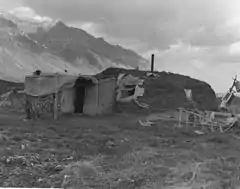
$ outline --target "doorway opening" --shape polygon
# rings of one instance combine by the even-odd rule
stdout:
[[[80,78],[77,79],[75,85],[76,90],[75,93],[76,97],[75,95],[75,101],[74,105],[75,109],[74,113],[78,113],[79,114],[83,113],[84,106],[86,94],[87,87],[91,86],[93,83],[91,79],[85,78],[80,77]]]
[[[76,89],[76,97],[74,105],[75,107],[75,113],[83,113],[83,109],[85,96],[85,92],[86,88],[83,86],[77,86]]]

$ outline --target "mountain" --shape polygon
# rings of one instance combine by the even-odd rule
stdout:
[[[102,70],[108,67],[112,66],[117,67],[134,68],[138,66],[141,68],[146,68],[148,65],[148,61],[133,51],[131,50],[125,49],[118,45],[112,45],[107,42],[102,38],[96,38],[83,30],[65,25],[63,22],[59,21],[49,30],[45,30],[41,27],[38,28],[37,32],[29,33],[29,36],[40,44],[44,45],[50,49],[50,52],[57,56],[62,57],[66,61],[70,62],[75,65],[88,63],[99,70]]]
[[[148,61],[133,51],[124,48],[118,45],[112,45],[107,42],[102,38],[96,38],[85,31],[74,27],[69,27],[61,21],[49,21],[51,20],[41,21],[42,22],[32,19],[24,20],[19,18],[13,14],[8,13],[4,12],[0,12],[0,19],[8,21],[14,24],[14,28],[19,31],[40,46],[45,48],[45,52],[47,52],[55,57],[58,57],[62,61],[66,62],[71,63],[71,65],[80,69],[81,70],[86,67],[86,68],[92,70],[85,73],[86,74],[94,73],[99,72],[109,67],[132,68],[141,67],[139,68],[144,68],[148,67]]]
[[[66,68],[69,73],[78,74],[95,74],[109,67],[132,68],[140,65],[144,65],[147,61],[133,51],[125,49],[116,45],[111,45],[101,38],[96,38],[90,35],[86,32],[80,29],[66,26],[63,22],[58,22],[56,23],[52,21],[39,22],[32,20],[23,20],[10,13],[0,12],[0,79],[16,82],[23,82],[26,74],[30,74],[38,68],[44,72],[63,72]]]
[[[78,67],[74,66],[49,52],[48,49],[30,38],[25,32],[21,31],[15,23],[3,17],[0,17],[0,79],[8,81],[17,82],[23,82],[25,75],[31,73],[37,69],[39,69],[45,72],[62,72],[66,69],[71,73],[75,74],[85,72],[89,73],[92,72],[92,68],[87,66],[82,67],[78,66]]]

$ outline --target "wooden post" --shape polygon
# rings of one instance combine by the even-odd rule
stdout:
[[[152,54],[151,59],[151,72],[155,71],[154,70],[154,54]]]
[[[181,127],[182,117],[182,108],[179,108],[179,109],[178,113],[179,111],[178,118],[178,127],[180,128]]]
[[[55,92],[54,105],[54,120],[57,120],[58,116],[58,92]]]
[[[55,92],[54,105],[54,120],[57,120],[58,116],[58,75],[56,75],[57,77],[57,87]]]

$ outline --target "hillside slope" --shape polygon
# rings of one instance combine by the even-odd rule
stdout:
[[[148,61],[133,51],[128,49],[125,49],[118,45],[112,45],[107,42],[102,38],[96,38],[83,30],[65,25],[62,21],[52,20],[39,21],[35,19],[22,19],[13,14],[4,11],[0,11],[0,18],[10,22],[16,26],[20,32],[24,33],[36,43],[41,46],[44,47],[47,52],[61,59],[65,62],[69,62],[70,63],[81,70],[85,68],[92,71],[92,73],[100,72],[109,67],[132,68],[138,67],[143,68],[148,67]],[[89,72],[84,73],[89,75]]]
[[[47,48],[34,41],[25,33],[21,31],[15,23],[0,16],[0,79],[8,81],[23,82],[25,75],[31,73],[37,69],[47,72],[53,73],[58,72],[64,72],[65,69],[67,69],[69,73],[75,74],[79,73],[86,74],[92,74],[97,72],[92,66],[87,64],[75,66],[64,60],[62,58],[52,54]]]
[[[217,103],[216,96],[214,91],[209,84],[202,81],[191,78],[183,75],[164,72],[155,72],[159,77],[147,77],[145,71],[129,70],[113,68],[110,68],[95,76],[98,78],[111,77],[117,77],[119,73],[128,73],[145,79],[144,85],[145,91],[144,96],[140,98],[140,101],[148,104],[150,109],[140,109],[134,104],[123,104],[119,105],[118,110],[133,113],[133,112],[138,113],[148,111],[152,112],[156,112],[160,111],[164,109],[171,109],[181,107],[190,108],[194,107],[190,104],[188,102],[185,95],[184,89],[192,89],[193,99],[196,103],[196,108],[203,110],[217,110]]]
[[[62,22],[58,21],[50,30],[45,30],[39,26],[37,32],[33,33],[29,33],[30,37],[35,40],[39,43],[46,46],[54,54],[61,57],[67,61],[73,63],[74,65],[81,64],[81,60],[84,61],[100,70],[107,68],[112,66],[117,67],[134,68],[138,66],[141,68],[146,68],[148,65],[148,61],[140,56],[136,53],[134,51],[125,49],[118,45],[112,45],[108,43],[102,38],[96,38],[84,31],[80,29],[72,27],[69,27]]]

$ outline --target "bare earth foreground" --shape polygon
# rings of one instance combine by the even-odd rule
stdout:
[[[177,128],[177,123],[171,122],[158,121],[154,126],[144,127],[138,123],[139,117],[131,115],[118,115],[94,118],[77,116],[65,116],[55,122],[51,119],[34,122],[23,122],[20,114],[4,112],[0,116],[0,186],[11,187],[53,187],[76,188],[120,188],[125,189],[134,188],[151,188],[155,189],[166,188],[236,188],[240,187],[239,175],[240,151],[240,139],[237,139],[237,130],[222,134],[218,132],[207,132],[203,135],[195,134],[192,127]]]

